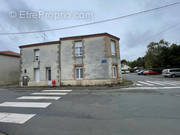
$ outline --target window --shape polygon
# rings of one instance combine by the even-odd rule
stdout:
[[[76,79],[81,80],[83,77],[83,68],[81,67],[76,67],[75,71],[76,69]]]
[[[35,49],[34,52],[34,59],[35,61],[39,61],[40,59],[40,50],[39,49]]]
[[[52,68],[48,67],[46,69],[46,79],[47,81],[51,81],[51,69]]]
[[[75,44],[75,56],[82,56],[83,52],[82,47],[82,41],[76,41]]]
[[[113,65],[113,78],[117,78],[117,66],[115,65]]]
[[[111,40],[111,52],[114,57],[116,54],[116,48],[115,41],[113,40]]]

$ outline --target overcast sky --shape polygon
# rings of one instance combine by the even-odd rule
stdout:
[[[125,15],[140,11],[149,9],[180,1],[176,0],[116,0],[50,0],[0,0],[0,33],[9,32],[17,32],[32,31],[41,30],[64,27],[74,25],[82,24],[101,20]],[[180,44],[179,30],[180,32],[180,25],[166,31],[166,29],[180,23],[180,4],[171,7],[147,13],[119,20],[93,25],[65,30],[50,32],[46,32],[45,35],[43,33],[20,35],[0,35],[0,50],[9,50],[19,52],[18,46],[28,44],[49,41],[53,41],[57,40],[61,37],[80,35],[98,33],[106,32],[114,35],[119,37],[120,39],[121,59],[133,60],[145,54],[148,43],[152,41],[158,41],[161,39],[171,42]],[[30,13],[36,13],[39,15],[33,17],[23,16],[24,13]],[[51,14],[51,16],[47,16],[47,14]],[[56,14],[59,13],[59,16]],[[41,13],[41,17],[39,14]]]

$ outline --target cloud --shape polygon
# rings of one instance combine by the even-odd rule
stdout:
[[[16,31],[27,31],[38,30],[42,30],[46,28],[48,28],[48,26],[45,22],[38,18],[18,18],[20,17],[13,18],[9,16],[9,13],[12,12],[19,13],[21,11],[33,11],[33,9],[28,6],[24,1],[20,0],[16,1],[8,0],[4,0],[4,2],[7,6],[8,7],[8,11],[1,11],[0,16],[1,14],[1,18],[4,22],[8,23],[9,26],[14,28],[18,30]]]

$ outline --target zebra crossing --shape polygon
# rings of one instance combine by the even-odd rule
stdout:
[[[178,86],[176,87],[180,86],[180,82],[176,81],[138,81],[134,84],[137,86],[142,87],[146,86],[144,87],[169,87],[174,86],[174,87]]]
[[[53,103],[51,102],[47,102],[49,100],[58,100],[62,98],[60,97],[68,94],[68,93],[72,91],[73,90],[43,90],[40,92],[31,93],[31,94],[27,96],[22,96],[15,99],[19,101],[17,102],[11,102],[5,101],[7,102],[0,103],[0,108],[5,107],[12,108],[12,112],[13,110],[13,108],[39,108],[44,109],[51,105]],[[23,124],[32,118],[36,116],[36,113],[32,114],[13,113],[9,112],[1,112],[0,110],[0,123],[8,123],[19,124]],[[45,100],[46,102],[41,102],[38,100]],[[29,102],[32,101],[34,102]],[[23,99],[23,103],[22,101]]]

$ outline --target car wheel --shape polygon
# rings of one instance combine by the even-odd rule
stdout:
[[[173,75],[170,76],[173,78],[175,78],[176,77],[174,73]]]

